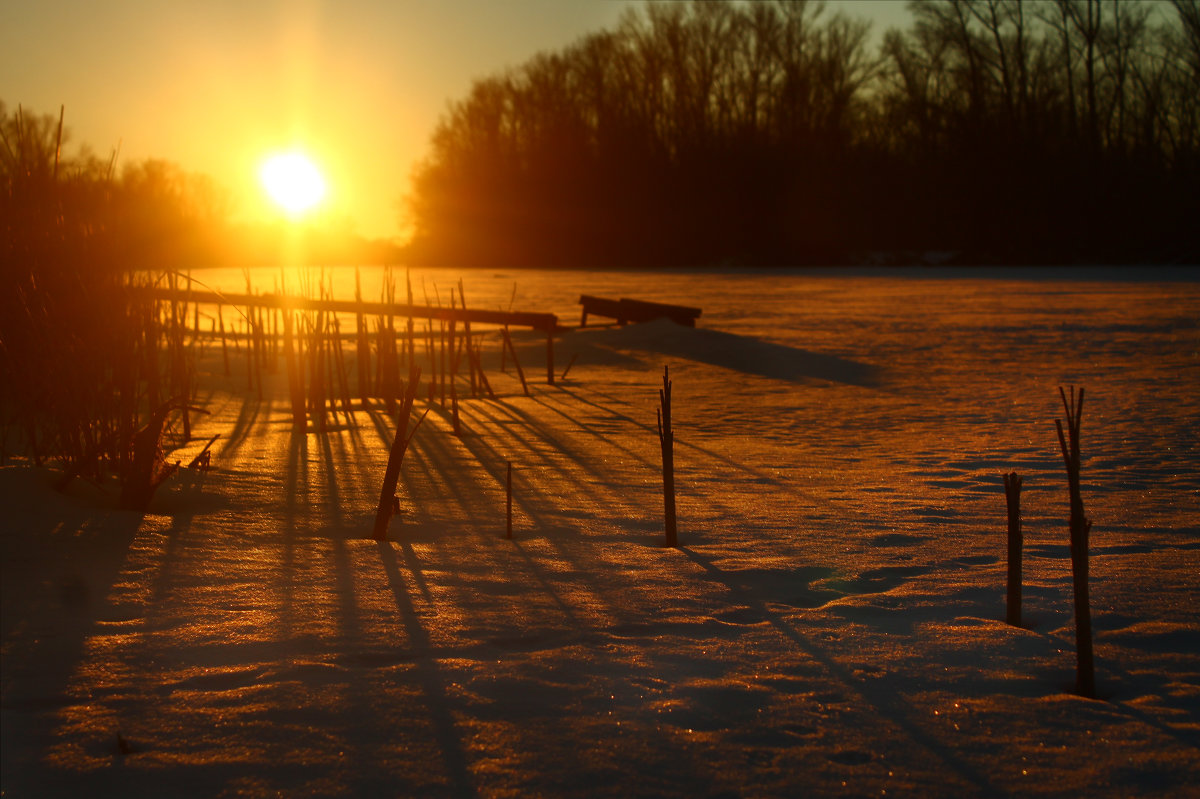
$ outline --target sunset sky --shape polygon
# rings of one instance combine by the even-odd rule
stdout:
[[[204,2],[19,0],[0,7],[0,97],[13,113],[18,105],[41,114],[57,113],[62,105],[73,145],[86,144],[104,158],[119,147],[120,163],[158,157],[210,176],[229,192],[238,215],[259,220],[278,213],[259,184],[259,170],[270,155],[290,149],[306,153],[322,170],[328,189],[320,208],[325,220],[370,237],[402,238],[401,202],[412,166],[423,157],[430,134],[448,102],[463,97],[474,80],[520,64],[540,51],[561,49],[586,33],[614,27],[626,8],[643,4],[605,0],[415,0],[350,2],[223,0]],[[908,14],[901,1],[849,0],[828,7],[874,20],[874,33],[906,24]]]

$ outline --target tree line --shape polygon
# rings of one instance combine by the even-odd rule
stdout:
[[[1200,2],[1105,0],[931,0],[909,3],[914,21],[908,30],[891,29],[873,46],[869,24],[803,0],[750,3],[650,3],[625,15],[619,25],[474,83],[467,96],[449,106],[432,137],[428,157],[415,169],[407,207],[415,233],[409,254],[416,260],[437,263],[558,266],[721,263],[772,264],[854,262],[881,252],[957,251],[970,261],[1027,262],[1194,260],[1200,250],[1194,223],[1200,192]]]

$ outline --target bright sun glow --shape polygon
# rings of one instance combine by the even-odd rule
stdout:
[[[292,215],[300,215],[310,210],[320,202],[326,191],[325,181],[316,166],[304,155],[297,153],[286,153],[272,157],[264,163],[260,175],[263,186],[272,199],[287,212]]]

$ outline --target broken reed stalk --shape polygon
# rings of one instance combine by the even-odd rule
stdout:
[[[309,393],[308,402],[314,426],[318,433],[322,433],[326,430],[325,409],[325,395],[324,372],[322,360],[323,352],[321,332],[324,326],[324,311],[318,313],[316,324],[310,326],[308,333],[308,358]]]
[[[518,373],[525,396],[530,396],[530,394],[523,370],[517,356],[507,326],[502,329],[504,344],[511,356]]]
[[[407,320],[407,341],[408,363],[413,363],[416,357],[415,353],[414,320],[410,315]],[[414,302],[410,271],[406,269],[407,302],[410,306],[414,305]]]
[[[223,322],[222,306],[218,304],[218,327],[220,332],[224,371],[225,376],[229,376],[230,372],[229,356],[228,351],[225,329]]]
[[[460,360],[459,351],[457,345],[458,340],[455,319],[450,319],[448,326],[448,337],[447,344],[449,351],[447,354],[449,364],[448,369],[448,382],[451,387],[457,380]],[[453,304],[453,293],[451,299]]]
[[[507,461],[506,491],[506,539],[512,539],[512,466],[511,461]]]
[[[336,315],[332,315],[330,323],[327,327],[325,336],[327,381],[329,389],[328,401],[331,414],[336,425],[341,395],[341,373],[339,367],[340,351],[337,333]],[[344,421],[349,422],[348,416]]]
[[[449,364],[447,352],[447,326],[445,320],[439,320],[438,328],[439,330],[438,343],[440,347],[439,361],[439,403],[444,407],[446,403],[447,392],[446,383],[447,372],[449,368]]]
[[[335,318],[334,335],[334,347],[338,372],[338,376],[344,415],[348,424],[351,423],[352,406],[350,396],[348,370],[345,359],[344,350],[340,333],[340,321]]]
[[[560,377],[561,380],[565,380],[571,368],[575,362],[578,356],[578,352],[572,355],[572,356],[567,366],[564,371]]]
[[[1013,626],[1021,626],[1022,576],[1022,537],[1020,507],[1020,497],[1022,478],[1015,472],[1003,475],[1007,504],[1008,526],[1007,549],[1008,559],[1007,584],[1006,623]]]
[[[664,497],[664,521],[667,547],[677,547],[676,503],[675,498],[673,446],[674,437],[671,422],[671,397],[672,383],[669,378],[669,367],[664,366],[663,387],[659,391],[660,405],[657,412],[658,422],[658,432],[662,454]]]
[[[478,374],[479,380],[484,389],[491,400],[496,400],[497,398],[483,369],[478,345],[468,353]]]
[[[1084,395],[1084,389],[1080,388],[1077,395],[1072,385],[1069,397],[1060,386],[1059,391],[1067,418],[1066,435],[1061,420],[1056,419],[1057,433],[1068,477],[1070,504],[1069,524],[1077,650],[1076,692],[1087,698],[1095,698],[1095,685],[1092,634],[1089,599],[1089,572],[1088,549],[1092,521],[1086,517],[1080,490],[1080,429]]]
[[[467,364],[472,398],[478,397],[479,387],[475,366],[475,360],[471,357],[472,345],[471,325],[469,320],[464,320],[463,343],[462,349],[467,353]],[[463,311],[467,311],[464,286],[461,277],[458,283],[458,295]],[[456,356],[456,366],[458,363],[458,356]]]
[[[399,397],[403,389],[400,373],[400,359],[397,344],[394,317],[389,317],[387,338],[388,354],[387,363],[390,373],[387,379],[394,397]]]
[[[385,540],[390,519],[396,505],[396,490],[404,456],[411,441],[424,418],[425,414],[420,417],[411,432],[407,431],[419,382],[420,368],[411,363],[409,380],[405,386],[405,390],[397,422],[396,435],[391,447],[383,481],[373,532],[375,540],[381,541]]]
[[[430,402],[436,401],[436,388],[438,379],[437,374],[437,352],[434,333],[433,320],[427,320],[427,331],[426,344],[427,354],[430,365]]]
[[[356,330],[357,386],[359,395],[360,405],[363,409],[369,408],[368,387],[370,383],[370,356],[367,330],[364,316],[361,311],[356,314]],[[360,271],[356,266],[355,273],[355,298],[357,302],[362,303]]]

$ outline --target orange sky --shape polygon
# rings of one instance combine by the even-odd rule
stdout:
[[[613,27],[630,3],[617,0],[354,0],[350,2],[231,0],[198,2],[17,0],[0,7],[0,97],[14,112],[18,103],[35,113],[56,113],[63,104],[74,144],[88,144],[103,157],[119,146],[121,163],[153,157],[176,162],[186,170],[207,173],[231,193],[237,213],[253,220],[273,214],[258,183],[258,169],[271,152],[292,148],[305,150],[324,171],[329,189],[322,211],[325,219],[371,237],[403,238],[400,204],[412,166],[423,156],[430,135],[447,102],[464,96],[473,80],[522,63],[538,51],[560,49],[586,33]],[[903,3],[852,0],[830,5],[876,21],[876,31],[905,22]]]

